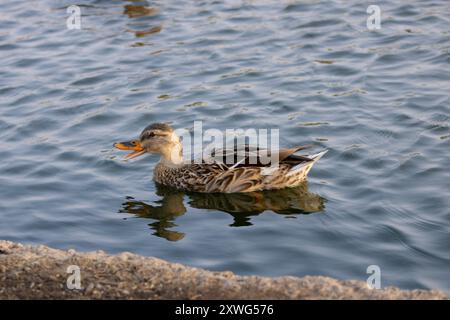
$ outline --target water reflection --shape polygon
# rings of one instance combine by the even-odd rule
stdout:
[[[157,15],[160,9],[146,5],[124,5],[124,9],[123,14],[127,15],[131,19],[145,17],[152,17]],[[133,32],[137,38],[145,37],[152,34],[159,33],[162,29],[162,25],[158,23],[157,25],[149,25],[149,22],[145,20],[136,22],[129,25],[133,28],[127,31]],[[147,2],[144,3],[148,4]]]
[[[138,38],[147,36],[148,35],[158,33],[162,30],[162,26],[155,26],[145,30],[141,30],[131,31],[134,32],[136,37]]]
[[[295,217],[300,214],[307,214],[324,211],[325,205],[325,199],[316,194],[308,192],[307,182],[295,188],[278,190],[236,194],[208,194],[184,192],[156,184],[157,190],[156,194],[162,198],[150,204],[145,202],[136,200],[132,197],[127,197],[127,201],[122,204],[121,213],[129,213],[142,218],[156,220],[148,225],[154,231],[154,235],[172,241],[178,241],[184,238],[185,234],[181,232],[169,230],[170,228],[178,226],[174,223],[177,217],[185,214],[187,210],[184,201],[186,196],[188,206],[194,208],[216,210],[229,213],[234,220],[230,227],[252,226],[251,217],[256,216],[266,211],[271,211],[278,214]]]
[[[129,18],[136,18],[146,16],[152,16],[158,13],[158,9],[154,7],[152,7],[141,5],[125,5],[124,8],[124,14],[128,15]]]

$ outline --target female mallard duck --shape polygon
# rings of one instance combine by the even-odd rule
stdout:
[[[201,163],[188,163],[183,161],[181,141],[172,128],[166,124],[156,123],[148,126],[144,129],[138,139],[114,144],[115,147],[121,150],[133,150],[124,159],[131,159],[146,153],[156,153],[161,155],[161,159],[154,169],[154,180],[158,183],[178,189],[187,191],[211,193],[224,193],[251,192],[297,186],[306,179],[307,174],[317,160],[319,160],[328,150],[307,157],[293,154],[308,147],[302,146],[289,149],[278,149],[278,162],[274,164],[262,164],[259,160],[260,154],[258,149],[252,149],[248,145],[244,147],[246,156],[238,161],[238,154],[241,150],[222,151],[227,162],[217,161],[217,156]],[[229,163],[230,155],[234,159],[233,163]],[[257,154],[251,153],[256,150]]]

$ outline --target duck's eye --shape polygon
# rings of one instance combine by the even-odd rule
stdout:
[[[143,139],[148,139],[153,137],[157,135],[153,132],[147,132],[149,131],[145,132],[144,132],[141,137]]]

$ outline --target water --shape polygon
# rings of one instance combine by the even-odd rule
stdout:
[[[82,30],[66,29],[66,7],[74,2],[45,0],[29,2],[21,0],[0,2],[0,137],[3,151],[0,166],[0,239],[86,251],[101,249],[111,253],[127,251],[214,270],[231,270],[239,274],[280,275],[325,275],[339,278],[365,280],[368,265],[381,267],[383,286],[394,285],[404,288],[438,288],[450,291],[450,153],[450,66],[450,5],[448,1],[376,1],[382,11],[381,30],[369,32],[366,25],[368,3],[357,1],[162,1],[147,2],[78,0],[82,13]],[[205,128],[280,128],[282,146],[310,143],[331,150],[311,171],[308,185],[293,190],[249,196],[205,196],[179,193],[156,187],[151,178],[157,156],[147,156],[132,162],[121,161],[122,153],[112,148],[113,142],[134,137],[150,122],[169,121],[176,128],[191,128],[194,120],[203,120]],[[144,11],[126,5],[148,5],[158,10]]]

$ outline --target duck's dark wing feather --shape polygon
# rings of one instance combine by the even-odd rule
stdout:
[[[310,146],[298,146],[293,148],[276,150],[277,154],[273,154],[270,150],[246,144],[239,146],[235,146],[234,149],[213,149],[211,153],[210,152],[211,157],[204,160],[205,163],[212,161],[222,163],[229,167],[237,168],[242,167],[267,167],[273,165],[273,161],[280,164],[288,164],[292,166],[307,162],[313,161],[313,159],[303,156],[294,154],[297,152],[312,147]]]

